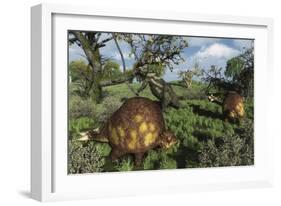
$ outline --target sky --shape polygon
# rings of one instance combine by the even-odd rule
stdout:
[[[174,69],[172,72],[167,68],[163,78],[167,81],[178,80],[178,71],[190,69],[195,63],[199,63],[200,67],[205,70],[209,69],[211,65],[216,65],[216,66],[225,68],[227,60],[238,55],[242,53],[253,44],[253,40],[243,39],[220,38],[198,37],[193,37],[185,36],[188,43],[188,47],[184,49],[181,55],[184,59],[184,62],[174,67]],[[101,54],[114,60],[120,64],[120,70],[121,68],[121,60],[120,55],[115,45],[114,41],[108,41],[105,47],[100,48],[100,52]],[[69,62],[76,60],[81,60],[81,59],[86,61],[84,52],[81,48],[74,44],[69,47]],[[121,42],[119,43],[124,56],[127,68],[130,69],[135,61],[130,55],[130,49],[129,45],[125,42]],[[103,33],[100,39],[106,38],[108,34]]]

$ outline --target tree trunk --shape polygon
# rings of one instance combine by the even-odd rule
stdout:
[[[114,33],[112,33],[113,38],[116,46],[119,52],[121,58],[123,69],[123,73],[127,72],[126,71],[126,66],[123,54],[120,47],[118,42]]]
[[[90,96],[94,104],[95,103],[100,103],[102,99],[102,87],[98,84],[100,83],[94,83],[90,92]]]
[[[75,36],[79,41],[85,54],[87,59],[89,63],[92,67],[92,68],[95,73],[101,71],[101,64],[100,59],[99,48],[95,48],[95,46],[91,46],[89,42],[85,37],[82,32],[76,31],[72,33],[75,35]]]
[[[83,96],[87,98],[91,98],[94,104],[95,103],[100,103],[100,102],[102,98],[102,89],[101,80],[100,82],[101,77],[100,77],[99,73],[93,73],[90,81],[88,81],[86,86],[84,92]]]

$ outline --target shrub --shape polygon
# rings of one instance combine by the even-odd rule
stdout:
[[[134,167],[134,162],[132,158],[132,156],[127,156],[123,158],[122,159],[121,161],[114,165],[114,168],[118,171],[132,171]]]
[[[250,119],[254,119],[254,104],[253,100],[248,101],[250,100],[247,101],[245,102],[245,106],[246,118]]]
[[[70,96],[69,107],[69,112],[70,118],[89,117],[95,118],[98,122],[103,122],[115,111],[121,106],[121,103],[119,99],[115,97],[105,97],[100,104],[96,104],[89,98],[83,98],[77,95],[72,95]]]
[[[145,159],[144,158],[143,166],[144,170],[148,170],[156,168],[155,167],[155,163],[159,162],[158,161],[158,157],[159,159],[157,152],[153,150],[149,151]]]
[[[103,171],[103,167],[105,164],[105,157],[109,155],[111,148],[106,144],[96,143],[92,141],[91,142],[83,143],[75,141],[69,141],[68,155],[68,172],[71,174],[84,173],[88,173],[99,172]]]
[[[254,164],[254,154],[253,125],[252,121],[248,120],[243,124],[241,129],[237,129],[237,133],[233,134],[224,135],[223,137],[216,140],[208,140],[205,144],[204,142],[201,149],[199,152],[199,167],[210,167],[227,166],[231,166],[250,165]]]
[[[79,137],[80,137],[80,132],[87,130],[89,130],[98,127],[96,122],[93,118],[83,117],[79,117],[81,118],[74,119],[70,119],[69,124],[70,139],[75,139]]]
[[[165,114],[165,119],[167,126],[170,130],[174,132],[177,137],[184,146],[195,149],[199,149],[199,145],[202,140],[214,139],[223,136],[227,130],[231,134],[235,133],[234,132],[235,125],[231,125],[221,120],[220,116],[217,115],[220,111],[218,107],[214,106],[203,101],[196,101],[190,100],[185,104],[185,108],[177,109],[169,109]]]
[[[177,164],[176,160],[175,160],[172,158],[166,155],[165,155],[161,158],[160,163],[159,169],[175,169],[177,168]]]
[[[112,114],[115,111],[120,107],[121,103],[120,101],[115,98],[111,97],[108,97],[103,100],[101,104],[93,104],[91,100],[89,99],[82,99],[81,97],[77,96],[72,96],[70,100],[69,113],[70,118],[69,123],[70,139],[76,138],[79,137],[79,133],[83,131],[97,128],[105,122]]]
[[[105,97],[101,103],[102,104],[98,104],[95,106],[94,115],[96,120],[101,124],[105,122],[121,105],[121,103],[118,98],[114,97]]]
[[[94,113],[95,109],[95,106],[92,101],[93,100],[81,98],[80,96],[76,95],[72,95],[70,96],[69,105],[69,114],[70,118],[74,118],[85,117],[92,117]]]
[[[159,150],[158,151],[154,150],[150,150],[144,160],[143,164],[143,168],[144,170],[161,169],[173,169],[177,168],[177,162],[169,155],[169,151]],[[170,151],[171,154],[174,151]]]

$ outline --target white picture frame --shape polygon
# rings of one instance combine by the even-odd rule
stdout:
[[[267,18],[209,15],[182,13],[172,12],[168,14],[160,11],[150,11],[116,10],[108,8],[94,8],[90,7],[50,4],[41,4],[31,8],[31,48],[32,52],[31,71],[31,107],[32,111],[31,118],[31,198],[41,201],[66,200],[141,194],[149,194],[179,192],[219,190],[258,187],[269,187],[273,185],[273,135],[269,128],[269,117],[267,110],[271,105],[271,94],[267,91],[272,91],[271,77],[273,76],[273,31],[273,20]],[[67,175],[67,146],[65,136],[67,128],[67,111],[66,107],[67,99],[67,76],[65,72],[67,67],[67,36],[65,32],[69,29],[132,32],[157,33],[188,35],[212,36],[240,38],[252,38],[256,39],[255,52],[255,166],[236,167],[150,171],[143,171],[120,173],[111,173],[76,175]],[[268,98],[263,98],[265,93]]]

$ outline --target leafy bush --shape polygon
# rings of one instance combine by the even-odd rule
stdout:
[[[132,171],[134,168],[134,162],[132,158],[132,156],[127,156],[123,158],[118,162],[118,163],[114,165],[114,168],[118,171]]]
[[[90,98],[86,99],[79,97],[81,96],[75,95],[71,95],[69,102],[69,112],[70,118],[74,118],[85,117],[92,117],[94,114],[95,110],[95,106]]]
[[[249,119],[254,119],[254,104],[253,99],[249,100],[249,99],[245,102],[245,106],[246,118]]]
[[[95,119],[97,122],[102,123],[106,121],[112,114],[115,111],[121,106],[121,102],[120,99],[114,96],[110,96],[103,98],[102,102],[100,104],[96,104],[90,99],[92,98],[84,98],[78,95],[71,94],[69,100],[69,118],[74,119],[82,117],[87,117]]]
[[[101,104],[95,104],[89,99],[84,99],[78,96],[71,96],[70,102],[69,105],[69,114],[70,118],[69,123],[70,139],[72,139],[78,137],[80,132],[87,130],[94,129],[98,127],[106,121],[112,114],[115,111],[120,107],[121,103],[119,100],[113,97],[107,97],[103,100]]]
[[[69,67],[69,77],[71,78],[71,82],[82,81],[86,81],[87,77],[91,74],[91,70],[90,69],[83,59],[79,59],[81,60],[72,61],[70,62]]]
[[[146,170],[154,169],[155,168],[155,164],[158,163],[159,157],[156,151],[152,150],[148,152],[147,156],[144,160],[143,164],[143,168]]]
[[[72,174],[83,173],[88,173],[99,172],[103,171],[103,167],[105,164],[105,157],[109,155],[111,149],[110,148],[107,144],[104,144],[92,142],[83,143],[76,141],[69,141],[68,155],[68,172]]]
[[[70,118],[69,125],[69,129],[70,135],[69,139],[75,139],[79,137],[80,137],[80,133],[84,131],[93,129],[98,127],[96,122],[93,118],[83,117],[79,117],[81,118],[71,119]]]
[[[202,148],[199,152],[200,153],[199,158],[199,167],[208,167],[229,166],[252,165],[254,162],[254,155],[253,132],[253,123],[250,121],[246,121],[242,128],[238,130],[236,134],[229,134],[225,135],[221,138],[215,141],[213,140],[209,140],[205,143],[203,143]]]
[[[73,95],[82,96],[82,95],[84,88],[83,89],[84,85],[82,82],[78,81],[77,82],[73,82],[69,83],[69,91],[68,91],[71,96]]]
[[[175,169],[177,168],[177,164],[176,160],[175,160],[172,158],[166,155],[165,155],[161,158],[160,163],[159,169]]]
[[[167,126],[170,130],[174,132],[177,137],[185,147],[193,148],[194,149],[199,148],[200,141],[210,139],[214,139],[223,135],[227,131],[232,134],[234,133],[234,129],[236,126],[225,122],[221,120],[221,108],[217,106],[206,101],[198,100],[190,100],[185,103],[185,108],[179,109],[170,109],[166,112],[165,117],[166,122]]]
[[[112,114],[121,106],[121,102],[117,98],[113,97],[107,97],[102,100],[101,104],[99,104],[95,105],[94,115],[97,122],[98,122],[101,124],[105,122],[106,122],[107,118],[108,120]]]
[[[168,155],[169,151],[167,152],[163,150],[150,150],[147,155],[143,162],[143,168],[144,170],[161,169],[173,169],[177,168],[177,163],[169,154]],[[175,151],[170,151],[170,153],[173,153]]]

